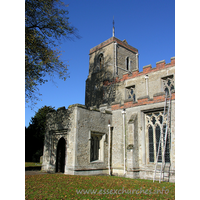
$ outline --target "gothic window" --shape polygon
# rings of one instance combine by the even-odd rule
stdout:
[[[159,125],[157,123],[155,131],[156,137],[156,157],[157,155],[159,144],[161,130]],[[162,150],[160,145],[160,148],[158,158],[158,162],[162,162],[162,154],[161,150]]]
[[[137,100],[135,98],[135,86],[130,86],[132,87],[127,87],[126,90],[126,99],[133,99],[133,101]]]
[[[126,59],[126,70],[129,71],[130,71],[130,67],[129,58],[128,56]]]
[[[101,70],[102,69],[104,65],[104,60],[102,52],[99,56],[99,69]]]
[[[154,162],[154,146],[153,133],[153,129],[151,125],[150,125],[148,129],[148,133],[149,143],[149,160],[150,162]]]
[[[90,156],[90,161],[102,160],[102,148],[103,150],[102,141],[102,136],[101,134],[93,133],[91,135],[91,141]]]
[[[170,137],[167,137],[167,140],[165,154],[165,162],[170,162],[170,153],[169,148],[170,150],[169,143]],[[164,134],[166,129],[166,124],[164,124],[163,129]],[[163,135],[165,136],[165,134]],[[164,137],[164,138],[165,138],[166,137]]]
[[[146,130],[147,140],[148,152],[149,162],[153,162],[154,163],[156,161],[157,157],[158,150],[160,137],[162,129],[163,127],[163,132],[165,136],[166,125],[166,123],[165,125],[167,119],[163,117],[163,111],[159,111],[159,112],[150,113],[146,114],[145,118],[146,124]],[[165,163],[170,162],[170,135],[168,131],[167,144],[166,142],[165,155]],[[161,144],[158,158],[158,162],[162,162],[162,155],[163,147]]]
[[[163,90],[167,96],[171,93],[174,92],[175,88],[175,85],[174,76],[172,75],[167,77],[162,78],[162,84],[163,82],[162,86],[163,84]]]

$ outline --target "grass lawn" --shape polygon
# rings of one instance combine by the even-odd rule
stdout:
[[[25,167],[35,167],[42,166],[42,164],[41,163],[29,162],[25,162]]]
[[[164,182],[160,183],[158,182],[154,182],[151,180],[131,179],[113,176],[81,176],[58,174],[47,174],[43,175],[25,175],[25,199],[171,199],[175,199],[175,183]]]

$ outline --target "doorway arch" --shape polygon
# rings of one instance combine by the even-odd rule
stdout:
[[[64,173],[65,164],[66,150],[66,142],[64,138],[62,136],[58,142],[57,148],[56,159],[56,172],[60,172]]]

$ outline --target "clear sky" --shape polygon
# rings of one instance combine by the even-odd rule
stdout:
[[[34,116],[38,109],[45,105],[55,107],[55,109],[63,106],[67,107],[72,104],[78,103],[83,104],[85,103],[85,82],[87,78],[89,70],[89,50],[104,41],[112,37],[112,29],[113,15],[115,22],[115,37],[121,40],[126,39],[130,45],[138,49],[139,53],[139,71],[142,71],[143,66],[150,64],[154,67],[156,66],[156,62],[164,60],[168,63],[170,62],[170,58],[175,56],[175,0],[103,0],[99,1],[95,0],[65,0],[64,2],[69,5],[69,20],[79,31],[79,35],[83,38],[72,41],[67,40],[63,41],[62,40],[61,49],[63,51],[61,59],[65,62],[69,64],[69,69],[70,77],[66,81],[55,79],[55,83],[50,81],[39,87],[41,96],[33,111],[26,103],[25,114],[25,126],[29,125],[30,119]]]

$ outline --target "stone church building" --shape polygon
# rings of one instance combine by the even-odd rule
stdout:
[[[72,175],[97,175],[101,174],[121,176],[132,178],[149,179],[153,178],[157,156],[158,146],[161,130],[168,123],[169,129],[165,153],[165,172],[169,175],[165,178],[170,182],[175,182],[175,57],[171,58],[171,62],[166,64],[164,60],[157,62],[155,68],[149,65],[143,67],[143,71],[139,72],[138,61],[138,50],[128,44],[126,40],[121,41],[114,36],[91,49],[89,55],[89,74],[86,81],[85,100],[85,105],[78,104],[70,105],[68,108],[62,107],[47,114],[47,124],[44,145],[42,170],[50,172],[61,172]],[[165,96],[171,94],[170,103],[170,116],[168,121],[164,115],[165,103]],[[162,161],[162,155],[159,155],[158,166]]]

